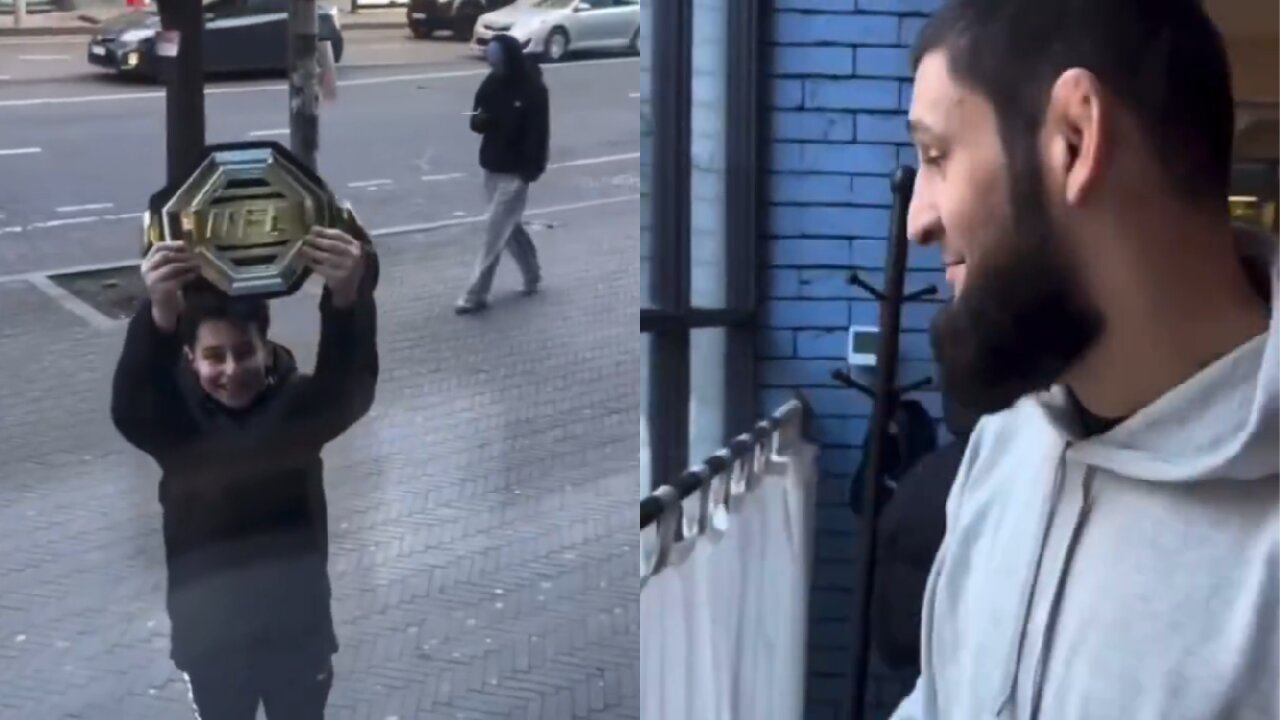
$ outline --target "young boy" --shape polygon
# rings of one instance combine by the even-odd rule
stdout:
[[[204,720],[253,720],[261,702],[270,720],[321,720],[332,683],[331,657],[338,647],[331,618],[326,504],[321,449],[360,419],[372,405],[379,368],[374,297],[379,265],[371,247],[338,230],[315,229],[305,241],[303,255],[313,271],[324,279],[319,350],[313,375],[299,373],[290,350],[268,340],[269,314],[265,300],[230,298],[199,280],[195,258],[180,242],[155,245],[141,266],[149,297],[131,320],[113,382],[112,419],[125,439],[157,461],[162,473],[159,487],[168,574],[167,604],[172,626],[171,657],[186,678],[197,715]]]

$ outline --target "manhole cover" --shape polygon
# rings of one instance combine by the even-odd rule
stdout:
[[[70,273],[48,276],[51,281],[108,318],[120,320],[131,317],[146,294],[145,287],[137,265]]]

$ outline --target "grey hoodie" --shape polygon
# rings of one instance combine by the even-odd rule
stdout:
[[[1084,440],[1075,433],[1066,394],[1061,388],[1023,399],[1011,409],[983,419],[973,435],[947,504],[947,534],[930,574],[924,600],[921,678],[892,720],[1275,720],[1280,717],[1280,320],[1274,238],[1254,236],[1245,256],[1270,268],[1272,315],[1270,331],[1248,342],[1108,432]]]

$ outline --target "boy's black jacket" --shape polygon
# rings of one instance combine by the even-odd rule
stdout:
[[[519,43],[507,35],[497,35],[493,41],[502,44],[506,67],[503,74],[490,73],[482,82],[475,95],[471,129],[483,135],[479,155],[481,167],[489,172],[519,175],[528,183],[537,180],[545,172],[548,160],[549,130],[549,97],[540,69],[535,63],[525,58]]]
[[[125,439],[157,461],[162,473],[159,488],[168,574],[167,602],[172,626],[172,657],[181,669],[203,655],[269,642],[302,644],[330,654],[338,649],[330,609],[327,506],[323,483],[322,448],[365,415],[373,403],[379,368],[374,291],[380,269],[373,249],[358,302],[347,308],[335,308],[326,288],[320,302],[321,334],[314,374],[299,374],[291,351],[273,342],[268,388],[251,408],[232,412],[206,396],[183,358],[178,335],[159,331],[152,320],[150,303],[145,301],[131,320],[113,381],[112,420]]]

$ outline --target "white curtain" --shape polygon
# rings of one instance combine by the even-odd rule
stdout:
[[[801,720],[803,710],[808,596],[817,472],[817,447],[795,435],[776,452],[765,446],[710,483],[706,493],[685,500],[682,524],[686,538],[668,545],[664,564],[645,580],[641,593],[641,716],[647,720]],[[650,534],[641,551],[660,555],[661,540]]]

